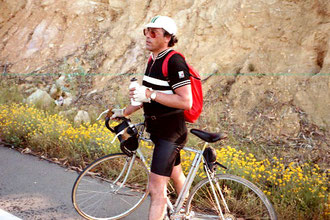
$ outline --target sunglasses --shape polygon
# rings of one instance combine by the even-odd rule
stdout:
[[[150,37],[152,38],[156,38],[158,32],[152,29],[148,28],[144,29],[143,30],[144,36],[147,36],[149,34]]]

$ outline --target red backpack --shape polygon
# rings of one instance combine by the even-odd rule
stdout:
[[[190,110],[185,110],[184,113],[185,121],[192,123],[193,123],[197,120],[200,115],[202,111],[203,105],[203,96],[201,78],[197,71],[191,66],[187,63],[189,69],[191,85],[192,95],[193,102],[192,107]],[[185,58],[182,54],[178,52],[173,50],[166,57],[162,66],[162,72],[167,79],[168,75],[168,62],[171,57],[175,54],[179,54],[181,56],[185,59]]]

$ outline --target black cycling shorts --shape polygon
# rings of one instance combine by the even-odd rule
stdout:
[[[180,150],[183,148],[186,141],[187,134],[186,134],[181,137],[174,143],[157,137],[151,136],[151,139],[155,145],[155,146],[152,158],[151,168],[151,172],[152,172],[159,175],[170,177],[174,166],[176,166],[180,164]]]

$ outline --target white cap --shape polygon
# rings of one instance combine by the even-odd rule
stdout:
[[[162,28],[168,32],[169,34],[174,35],[177,33],[177,27],[173,19],[169,17],[165,16],[155,16],[155,17],[151,19],[150,23],[149,23],[144,27],[149,28]]]

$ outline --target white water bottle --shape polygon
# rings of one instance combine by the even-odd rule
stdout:
[[[131,79],[131,82],[129,86],[129,89],[136,88],[140,86],[139,83],[138,83],[136,78],[135,77]],[[143,103],[135,101],[132,97],[131,99],[131,105],[134,106],[139,106]]]

